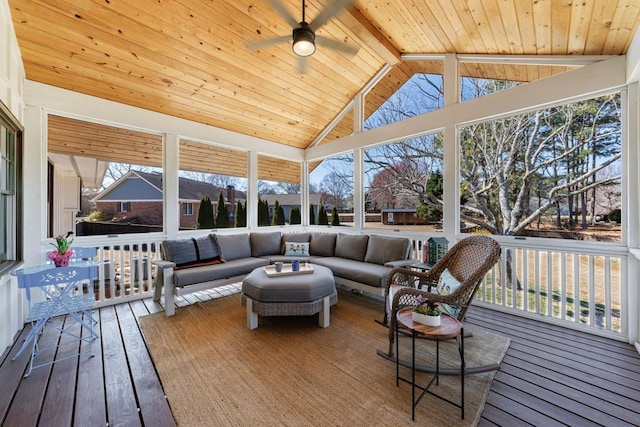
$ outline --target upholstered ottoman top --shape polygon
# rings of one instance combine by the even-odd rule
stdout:
[[[284,276],[269,277],[262,267],[254,269],[242,282],[242,292],[248,297],[254,300],[262,302],[308,302],[317,300],[333,294],[335,291],[335,285],[332,271],[328,268],[314,264],[314,272],[311,274],[304,274]]]

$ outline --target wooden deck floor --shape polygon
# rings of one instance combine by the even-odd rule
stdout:
[[[513,340],[500,369],[496,374],[479,426],[557,425],[588,426],[594,425],[617,426],[640,425],[640,357],[633,346],[615,341],[473,306],[465,321],[508,336]],[[143,340],[137,320],[139,316],[162,310],[154,301],[145,300],[99,309],[100,339],[94,342],[96,357],[81,356],[36,369],[26,379],[22,378],[28,363],[28,353],[14,361],[10,360],[20,346],[15,345],[4,353],[0,359],[0,426],[116,426],[174,426],[175,422]],[[41,343],[61,339],[57,334],[44,333]],[[78,345],[72,345],[58,352],[58,357],[78,350]],[[197,301],[196,297],[190,295],[189,300],[182,300],[180,305]],[[20,343],[28,327],[15,342]],[[41,357],[55,357],[52,353]]]

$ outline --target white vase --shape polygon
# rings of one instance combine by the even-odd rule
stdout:
[[[441,322],[441,315],[433,316],[419,313],[414,311],[412,314],[412,320],[417,323],[423,324],[429,326],[440,326]]]

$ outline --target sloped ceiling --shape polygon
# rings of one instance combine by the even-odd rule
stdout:
[[[318,34],[359,49],[355,56],[321,48],[306,62],[307,73],[298,75],[296,58],[289,42],[251,50],[246,44],[290,34],[291,27],[266,1],[236,0],[81,0],[8,0],[28,79],[301,148],[307,147],[386,63],[394,66],[386,82],[367,98],[367,111],[371,111],[412,74],[411,64],[399,62],[401,54],[457,53],[464,54],[567,55],[620,55],[627,51],[640,19],[640,0],[536,0],[399,0],[389,1],[357,0],[319,29]],[[531,80],[558,72],[551,67],[512,66],[504,67],[487,64],[466,65],[462,73],[469,75]],[[332,0],[306,1],[306,20],[313,20]],[[291,15],[300,17],[301,1],[279,0]],[[335,130],[333,138],[349,132],[348,128]]]

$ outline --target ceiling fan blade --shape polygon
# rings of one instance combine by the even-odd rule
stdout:
[[[288,11],[282,4],[279,0],[268,0],[268,2],[275,11],[279,14],[286,20],[290,27],[294,28],[298,26],[298,22]]]
[[[297,64],[297,73],[300,74],[305,74],[307,69],[307,57],[298,57]]]
[[[322,47],[323,47],[339,51],[349,56],[354,56],[358,53],[359,49],[358,47],[354,46],[328,38],[321,36],[316,36],[316,43]]]
[[[343,9],[347,8],[352,2],[352,0],[334,0],[334,2],[326,7],[309,25],[314,31],[318,29],[323,25],[330,19],[337,14]]]
[[[291,36],[282,36],[280,37],[274,38],[246,43],[246,47],[253,50],[284,42],[287,42],[291,40]]]

